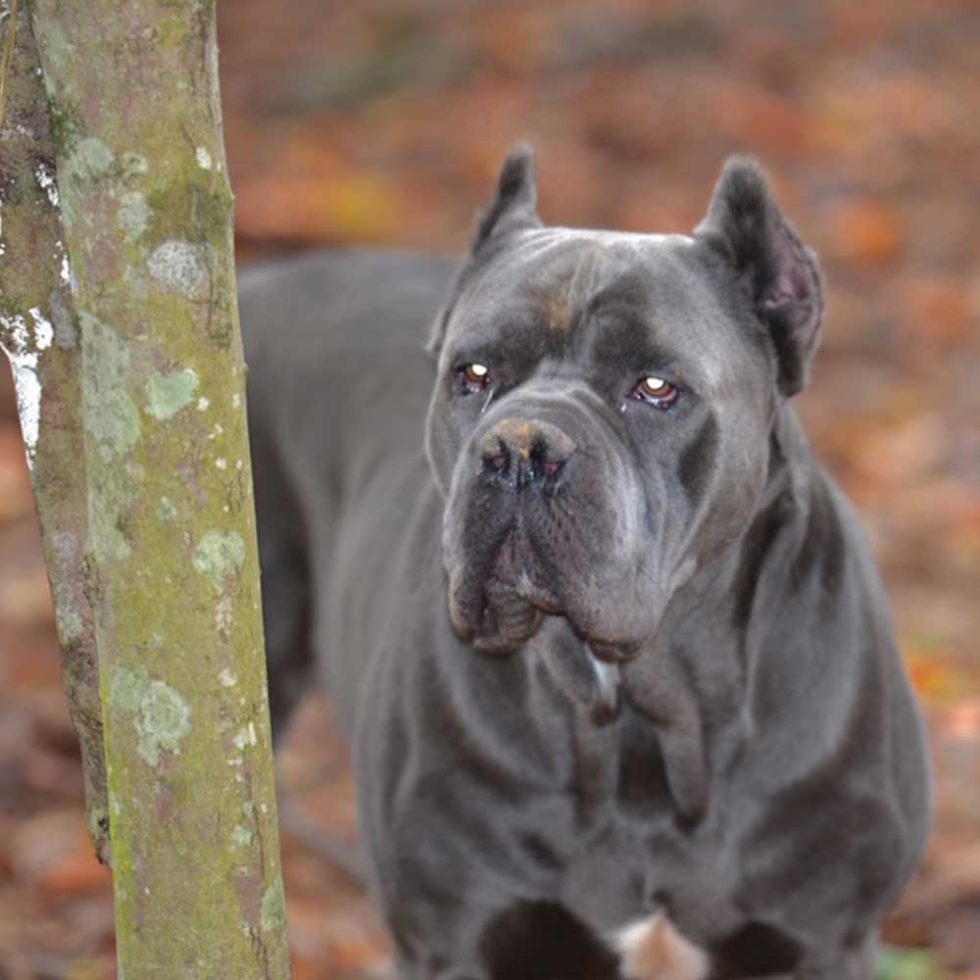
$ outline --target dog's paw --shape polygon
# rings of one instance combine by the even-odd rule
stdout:
[[[621,970],[626,980],[705,980],[709,972],[709,962],[706,953],[682,936],[663,913],[658,913],[648,918],[634,923],[620,930],[614,937],[614,944],[621,957]]]

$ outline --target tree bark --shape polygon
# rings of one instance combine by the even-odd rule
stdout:
[[[244,410],[244,367],[238,326],[232,244],[232,199],[226,175],[216,68],[213,0],[32,0],[31,16],[49,102],[54,163],[79,348],[86,578],[74,579],[90,603],[98,651],[120,975],[141,978],[284,978],[289,975],[270,745],[251,475]],[[48,491],[36,456],[48,431],[46,388],[34,464],[42,496]],[[35,316],[34,347],[45,346],[49,333]]]
[[[28,13],[22,3],[18,12],[7,9],[3,46],[17,38],[6,79],[0,148],[0,344],[8,354],[14,373],[19,412],[40,524],[45,561],[52,590],[70,712],[80,743],[91,837],[100,860],[107,860],[109,828],[98,670],[93,617],[86,591],[85,544],[87,537],[87,511],[80,382],[81,359],[54,173],[54,156],[47,105]]]

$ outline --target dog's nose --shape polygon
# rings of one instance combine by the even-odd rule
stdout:
[[[515,488],[554,486],[576,448],[571,438],[558,427],[548,422],[519,419],[504,419],[496,424],[481,437],[478,446],[483,464],[483,473],[486,480],[503,482]]]

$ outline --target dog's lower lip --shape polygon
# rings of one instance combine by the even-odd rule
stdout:
[[[612,642],[593,639],[587,639],[586,644],[594,657],[601,662],[612,664],[622,664],[634,658],[637,651],[634,644],[623,642]]]
[[[523,568],[511,575],[503,576],[495,573],[488,583],[488,591],[492,591],[496,588],[512,593],[542,612],[548,615],[560,615],[564,612],[561,602],[554,593],[532,581],[528,569]]]
[[[550,615],[560,615],[563,611],[557,598],[549,592],[528,582],[520,584],[516,590],[518,595],[543,613]]]

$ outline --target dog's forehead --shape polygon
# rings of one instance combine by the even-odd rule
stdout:
[[[573,250],[589,247],[610,257],[615,257],[622,260],[630,257],[645,258],[667,250],[688,248],[695,245],[695,239],[689,235],[629,232],[559,227],[543,227],[524,231],[519,235],[513,247],[515,254],[542,255],[560,250]]]
[[[545,308],[548,329],[558,333],[570,329],[574,314],[604,299],[623,304],[630,302],[646,310],[682,302],[684,292],[697,291],[698,285],[685,267],[684,253],[693,251],[696,242],[687,236],[640,234],[547,227],[521,232],[508,241],[505,247],[478,264],[464,292],[462,310],[482,320],[512,314],[518,307],[531,305]]]
[[[478,332],[515,321],[530,320],[546,329],[552,344],[564,344],[583,322],[604,322],[625,317],[639,329],[644,328],[663,349],[687,359],[706,387],[714,388],[744,360],[747,350],[729,327],[711,277],[707,274],[700,242],[688,236],[613,232],[547,227],[520,232],[477,270],[461,301],[457,323],[467,324]]]
[[[496,288],[509,283],[516,292],[529,290],[533,293],[549,289],[573,292],[583,299],[627,277],[638,286],[644,283],[652,290],[657,279],[665,276],[683,252],[694,247],[695,241],[688,236],[629,233],[549,227],[526,231],[517,236],[505,253],[489,272],[489,281],[498,280]]]

